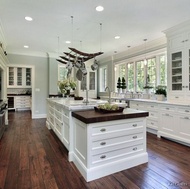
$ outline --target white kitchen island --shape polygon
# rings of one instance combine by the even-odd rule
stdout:
[[[144,111],[133,110],[128,108],[124,109],[124,111],[120,113],[114,113],[104,114],[94,111],[94,107],[101,103],[105,103],[105,101],[98,100],[94,103],[92,100],[88,105],[81,104],[84,102],[75,101],[71,99],[47,99],[47,110],[48,114],[46,123],[48,128],[53,130],[68,150],[68,160],[73,161],[87,182],[128,168],[144,163],[148,162],[148,155],[146,149],[146,116],[148,116],[148,112]],[[120,104],[121,106],[126,104]]]

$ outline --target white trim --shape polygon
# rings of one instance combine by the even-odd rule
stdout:
[[[25,52],[21,51],[9,51],[6,53],[10,54],[21,55],[30,56],[39,57],[43,57],[48,58],[48,54],[43,52],[33,51],[29,51]]]
[[[47,114],[32,114],[32,119],[36,119],[47,118]]]

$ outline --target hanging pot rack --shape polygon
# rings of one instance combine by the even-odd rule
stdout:
[[[97,56],[101,55],[102,53],[103,55],[103,52],[91,53],[86,53],[78,50],[74,48],[69,47],[69,49],[72,51],[68,53],[69,52],[65,52],[63,53],[67,56],[60,56],[61,59],[55,59],[61,63],[66,64],[69,62],[73,63],[74,65],[77,62],[82,64],[82,63],[86,62],[86,61],[96,57]]]

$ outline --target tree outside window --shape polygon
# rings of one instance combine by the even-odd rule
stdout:
[[[128,63],[128,75],[127,73],[128,77],[128,85],[127,83],[128,86],[127,87],[129,91],[134,91],[134,64],[132,63]]]
[[[160,85],[165,85],[166,87],[167,83],[167,66],[166,57],[167,56],[163,55],[159,57],[160,61]]]
[[[154,57],[155,58],[151,58],[147,60],[147,76],[149,76],[149,85],[153,86],[151,87],[156,87],[156,58]]]
[[[136,89],[139,93],[139,91],[143,91],[144,83],[144,61],[142,60],[137,62],[136,63],[136,75],[137,87]]]

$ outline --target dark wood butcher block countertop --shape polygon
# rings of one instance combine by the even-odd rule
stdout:
[[[72,116],[81,121],[87,124],[91,123],[102,122],[117,120],[126,119],[137,118],[142,117],[146,117],[150,114],[148,112],[144,111],[134,110],[136,109],[125,108],[123,112],[119,113],[105,113],[97,112],[94,110],[90,110],[78,111],[72,112]]]

